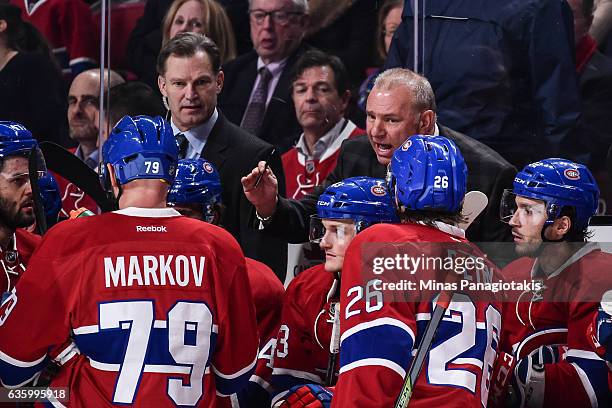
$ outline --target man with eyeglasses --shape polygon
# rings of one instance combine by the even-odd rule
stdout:
[[[305,33],[307,22],[308,4],[306,0],[251,0],[249,13],[251,34],[254,50],[237,58],[224,66],[225,86],[219,100],[219,105],[229,120],[251,133],[276,146],[283,152],[291,148],[301,131],[295,116],[291,93],[291,74],[292,68],[299,57],[305,50],[301,45]]]

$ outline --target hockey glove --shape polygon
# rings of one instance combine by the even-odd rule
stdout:
[[[333,395],[333,389],[316,384],[306,384],[292,387],[287,394],[284,401],[280,406],[282,408],[330,408]]]
[[[545,388],[545,370],[544,365],[560,361],[560,350],[558,346],[542,346],[517,362],[511,384],[511,388],[508,400],[508,406],[513,407],[521,407],[538,408],[544,406]]]
[[[600,307],[591,325],[588,330],[588,336],[596,353],[605,360],[612,363],[612,315],[608,314],[604,308]]]

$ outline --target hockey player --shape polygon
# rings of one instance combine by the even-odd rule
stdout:
[[[30,150],[38,145],[29,130],[16,122],[0,121],[0,295],[11,290],[24,272],[31,256],[41,238],[22,229],[33,224],[35,220],[31,188],[28,169],[28,157]]]
[[[331,185],[320,195],[317,206],[317,215],[311,218],[310,236],[311,242],[318,243],[326,255],[325,263],[306,270],[290,282],[283,303],[282,321],[276,342],[276,348],[273,360],[272,387],[275,394],[274,403],[284,398],[290,388],[301,384],[312,383],[329,386],[335,384],[338,363],[337,354],[339,350],[339,301],[340,277],[346,249],[356,235],[375,223],[394,223],[399,221],[383,180],[369,177],[353,177]]]
[[[607,272],[612,264],[612,256],[603,252],[595,243],[585,244],[589,220],[597,209],[599,189],[591,173],[586,166],[562,159],[546,159],[528,165],[515,177],[513,191],[506,191],[502,199],[501,216],[511,226],[517,254],[522,257],[504,267],[503,274],[507,281],[536,280],[543,284],[541,289],[521,294],[517,303],[504,303],[503,328],[499,359],[513,375],[507,377],[508,386],[496,375],[492,403],[498,406],[506,399],[506,405],[526,407],[581,407],[610,406],[611,402],[607,382],[607,369],[604,363],[592,350],[586,332],[598,307],[596,291],[609,289],[611,280]]]
[[[401,223],[374,225],[355,237],[346,251],[340,295],[340,373],[331,403],[331,407],[392,407],[400,392],[406,371],[433,310],[432,298],[420,298],[419,291],[411,298],[409,293],[392,294],[381,290],[377,283],[384,275],[375,275],[370,281],[365,267],[370,256],[365,249],[376,243],[386,249],[403,248],[407,242],[415,252],[407,255],[420,257],[429,244],[428,256],[445,256],[446,245],[468,247],[470,255],[481,256],[479,250],[467,242],[463,230],[454,225],[462,219],[461,210],[466,188],[467,169],[461,154],[453,142],[442,136],[411,136],[395,151],[390,164],[389,190],[395,197]],[[434,346],[414,388],[410,407],[438,406],[452,401],[454,406],[479,407],[487,402],[489,368],[495,358],[496,334],[501,329],[501,318],[495,303],[476,301],[468,296],[455,294],[438,328]],[[284,406],[298,407],[300,403],[313,403],[308,407],[329,406],[330,392],[310,385],[310,390],[301,389],[288,398]],[[429,243],[440,243],[433,247]]]
[[[245,385],[255,364],[257,344],[254,310],[250,300],[244,257],[234,238],[221,228],[184,217],[166,206],[167,187],[174,179],[177,165],[178,147],[169,124],[160,118],[126,116],[117,124],[102,150],[103,163],[101,177],[118,202],[119,211],[61,222],[46,234],[24,277],[0,309],[0,380],[7,386],[16,387],[34,378],[51,357],[63,366],[50,385],[69,387],[68,407],[130,405],[137,407],[192,406],[214,406],[216,394],[229,395]],[[56,350],[68,340],[75,342],[63,350]]]
[[[593,323],[589,326],[588,335],[592,345],[597,354],[606,361],[609,369],[608,376],[608,386],[611,391],[612,389],[612,290],[609,290],[603,295],[598,312],[593,319]]]
[[[263,381],[271,376],[270,359],[279,326],[283,295],[285,291],[282,284],[272,270],[264,264],[251,258],[245,258],[247,271],[256,313],[260,350],[256,370],[249,382],[248,387],[233,398],[239,398],[240,406],[247,406],[258,407],[270,405],[269,396]],[[223,211],[221,182],[219,174],[212,164],[203,159],[185,159],[179,161],[176,178],[168,193],[167,203],[183,215],[203,221],[218,225]],[[229,401],[224,401],[219,404],[224,404]]]

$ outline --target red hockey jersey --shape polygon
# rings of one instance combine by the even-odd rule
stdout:
[[[74,76],[86,69],[94,66],[99,56],[99,34],[95,29],[91,10],[88,4],[82,0],[39,0],[30,5],[28,0],[11,0],[11,2],[22,9],[22,18],[32,23],[42,34],[50,44],[65,74],[70,74]]]
[[[70,211],[76,210],[82,207],[86,208],[97,215],[100,211],[95,201],[81,189],[71,182],[53,172],[52,172],[58,184],[62,205],[59,216],[61,218],[70,218]]]
[[[0,293],[11,291],[25,271],[31,256],[41,240],[40,236],[31,233],[23,229],[17,229],[14,235],[13,242],[13,246],[11,250],[5,251],[0,250],[0,264],[2,268],[0,274]]]
[[[607,385],[607,368],[604,362],[592,349],[587,334],[587,330],[598,307],[598,301],[588,302],[570,301],[584,299],[592,300],[601,298],[601,294],[597,295],[597,287],[604,290],[610,287],[609,269],[612,264],[612,255],[602,252],[595,243],[584,246],[556,271],[543,280],[545,289],[541,292],[525,292],[518,303],[504,303],[503,314],[504,325],[502,335],[501,350],[512,354],[519,360],[543,345],[562,345],[567,347],[567,351],[560,362],[553,364],[545,364],[545,393],[544,402],[546,407],[581,407],[610,406],[610,392]],[[504,279],[517,281],[534,278],[537,267],[533,258],[521,258],[506,266],[503,271]]]
[[[282,398],[290,388],[296,385],[310,383],[324,384],[330,355],[330,345],[334,316],[339,300],[337,291],[340,283],[333,273],[328,272],[324,269],[324,265],[318,265],[303,272],[290,282],[284,297],[280,329],[276,341],[276,348],[273,362],[272,385],[275,395],[273,403]],[[336,363],[337,368],[339,364],[339,358]]]
[[[318,160],[310,159],[303,153],[306,149],[303,134],[300,138],[297,146],[288,151],[281,156],[283,168],[285,176],[286,190],[286,196],[295,199],[299,199],[312,192],[315,186],[322,184],[330,172],[335,168],[341,145],[344,140],[366,133],[352,122],[346,119],[346,124],[338,136],[334,139]]]
[[[331,407],[392,407],[399,393],[411,359],[433,311],[433,302],[428,297],[417,301],[400,300],[407,294],[401,290],[391,301],[390,293],[380,291],[377,280],[387,275],[376,275],[370,280],[364,265],[372,265],[372,255],[364,250],[371,243],[391,243],[384,248],[390,248],[407,243],[448,243],[465,247],[475,256],[482,256],[477,248],[466,242],[461,229],[437,222],[437,228],[416,224],[376,224],[358,234],[347,250],[343,267],[341,289],[341,342],[340,346],[341,368]],[[497,336],[501,328],[501,305],[496,302],[473,301],[468,295],[455,293],[438,329],[430,352],[416,383],[410,402],[411,407],[453,406],[467,408],[485,406],[487,401],[490,371],[496,356]],[[440,252],[423,253],[420,245],[413,245],[414,251],[406,255],[414,257],[450,256],[440,244],[435,246]],[[415,296],[419,297],[422,292],[416,289]]]
[[[251,377],[247,386],[229,401],[225,398],[222,406],[231,406],[252,407],[269,405],[270,386],[269,381],[272,371],[272,355],[280,322],[282,306],[282,301],[285,291],[284,287],[278,278],[270,268],[261,262],[246,257],[246,264],[256,313],[260,347],[255,372]],[[239,400],[237,404],[235,399]]]
[[[4,384],[13,386],[27,382],[45,365],[48,352],[71,340],[74,344],[52,355],[63,366],[51,386],[68,386],[70,391],[69,407],[100,407],[130,404],[135,407],[182,406],[215,406],[216,394],[229,395],[244,387],[255,366],[258,343],[254,312],[243,254],[234,238],[223,229],[181,216],[172,209],[145,209],[130,208],[116,212],[64,221],[48,231],[31,260],[26,273],[0,311],[0,378]]]

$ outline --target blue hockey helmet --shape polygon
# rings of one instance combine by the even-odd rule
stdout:
[[[394,153],[389,167],[388,184],[389,191],[394,195],[397,206],[400,210],[439,211],[454,213],[461,209],[466,192],[467,168],[463,156],[453,141],[441,136],[432,136],[414,135],[406,140]]]
[[[563,207],[572,207],[575,211],[575,228],[580,231],[587,227],[590,219],[596,213],[599,197],[599,188],[590,170],[584,165],[560,158],[549,158],[528,165],[514,177],[513,191],[505,190],[500,209],[501,220],[507,221],[513,216],[516,206],[514,199],[516,195],[533,199],[545,201],[547,218],[545,225],[553,223],[561,214]]]
[[[42,203],[44,208],[47,227],[49,227],[57,223],[62,204],[59,186],[56,181],[51,172],[47,172],[44,176],[40,177],[38,181]]]
[[[214,217],[214,206],[222,204],[222,191],[220,178],[219,174],[212,164],[205,160],[199,158],[197,159],[184,159],[179,161],[175,180],[168,193],[167,202],[170,206],[185,204],[197,204],[202,206],[204,216],[206,220],[210,222]]]
[[[106,164],[112,164],[117,182],[122,185],[137,179],[161,179],[171,184],[175,177],[178,159],[178,145],[169,123],[160,117],[138,116],[125,116],[116,124],[102,149],[102,158],[100,175],[107,190],[110,190],[109,185]]]
[[[33,137],[30,131],[22,125],[16,122],[8,121],[0,121],[0,157],[6,157],[21,154],[27,155],[32,148],[38,146],[37,142]]]
[[[316,243],[324,234],[321,219],[351,220],[355,221],[356,231],[358,232],[375,223],[398,223],[399,221],[391,196],[387,190],[384,180],[370,177],[352,177],[331,185],[319,196],[317,203],[317,215],[311,216],[310,241]]]

